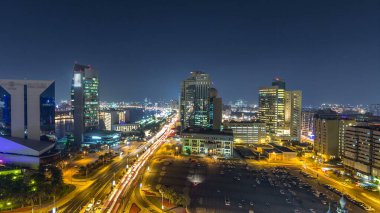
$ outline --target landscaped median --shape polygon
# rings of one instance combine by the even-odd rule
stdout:
[[[81,166],[76,174],[73,175],[73,178],[78,179],[83,179],[92,177],[95,174],[103,167],[108,165],[112,163],[113,162],[113,158],[116,157],[116,156],[111,153],[106,153],[104,154],[99,156],[97,160],[95,162],[87,164],[86,166]]]

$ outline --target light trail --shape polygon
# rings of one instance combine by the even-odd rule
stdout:
[[[169,128],[177,122],[177,117],[174,117],[170,123],[166,125],[152,138],[143,146],[140,150],[146,149],[142,155],[138,157],[137,161],[129,168],[126,174],[122,177],[121,181],[117,184],[112,192],[106,201],[101,211],[110,213],[117,212],[118,208],[120,208],[121,202],[120,204],[120,199],[128,190],[132,185],[132,184],[139,174],[146,163],[153,154],[165,141],[169,135],[174,131]]]

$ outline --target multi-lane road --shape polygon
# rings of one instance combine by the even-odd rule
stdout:
[[[171,122],[163,127],[160,132],[159,132],[146,143],[126,155],[121,156],[121,159],[117,160],[95,177],[89,180],[92,182],[89,186],[80,192],[72,199],[61,206],[58,206],[58,211],[70,213],[75,212],[83,212],[87,205],[92,202],[96,202],[98,200],[104,200],[106,201],[101,203],[103,204],[102,212],[116,212],[120,208],[124,201],[129,195],[129,191],[135,187],[136,179],[146,162],[150,157],[165,140],[171,132],[170,126],[176,121],[175,117]],[[118,182],[118,178],[126,170],[126,166],[135,156],[137,159],[129,168],[126,174]],[[117,184],[112,191],[112,185],[115,178]]]
[[[143,148],[145,151],[140,155],[136,161],[128,170],[119,183],[111,193],[104,204],[102,210],[103,211],[111,213],[118,212],[121,208],[122,210],[129,199],[130,193],[133,188],[137,186],[138,182],[138,178],[142,173],[145,168],[146,164],[161,145],[165,142],[168,137],[172,132],[171,127],[176,121],[175,117],[170,123],[164,126],[162,130],[153,137]]]

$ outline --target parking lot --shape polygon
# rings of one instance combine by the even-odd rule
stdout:
[[[186,187],[190,190],[191,203],[189,207],[192,212],[249,212],[249,210],[254,210],[254,212],[326,212],[331,204],[331,210],[335,212],[340,195],[332,192],[328,189],[317,183],[317,180],[304,177],[300,170],[295,168],[275,167],[260,168],[251,166],[247,166],[244,162],[234,161],[219,161],[211,159],[193,158],[181,158],[181,160],[176,159],[162,160],[155,163],[153,172],[148,181],[153,188],[158,184],[174,187],[177,191],[185,191]],[[366,212],[352,203],[348,202],[347,206],[350,212]]]

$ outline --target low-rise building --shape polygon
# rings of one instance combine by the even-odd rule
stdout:
[[[121,133],[119,132],[114,131],[94,130],[95,131],[87,132],[84,135],[84,140],[83,145],[87,146],[93,144],[105,144],[109,145],[116,144],[120,142],[121,142]]]
[[[54,160],[59,157],[59,152],[53,150],[55,143],[50,142],[46,141],[40,141],[28,139],[12,137],[0,137],[0,142],[1,146],[0,153],[0,164],[25,167],[36,169],[42,164],[50,162]]]
[[[192,155],[203,154],[212,156],[231,157],[233,153],[233,136],[232,132],[222,131],[210,129],[196,128],[188,128],[183,130],[181,134],[182,150],[184,154]]]
[[[264,143],[266,138],[266,126],[264,122],[258,122],[244,121],[240,122],[234,121],[229,121],[231,122],[226,122],[225,121],[224,126],[229,129],[232,129],[234,138],[234,143],[237,144],[247,144],[260,143]]]
[[[264,149],[268,156],[268,160],[271,161],[287,161],[294,160],[297,158],[297,154],[295,151],[283,146],[279,146],[273,143],[269,144],[274,148],[270,149]]]
[[[116,131],[120,131],[126,133],[135,132],[140,130],[141,129],[141,125],[137,123],[126,123],[122,124],[115,124],[112,126],[112,130]]]

